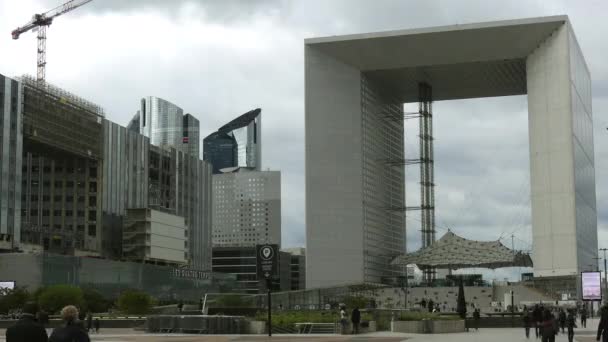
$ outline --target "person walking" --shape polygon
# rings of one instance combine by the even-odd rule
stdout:
[[[352,334],[358,334],[359,332],[359,328],[361,317],[360,311],[359,311],[358,307],[355,307],[352,312],[351,315],[351,321],[353,326],[352,329]]]
[[[543,316],[543,320],[541,324],[542,330],[542,342],[555,342],[555,337],[557,333],[557,324],[553,315],[549,309],[546,309]]]
[[[95,333],[98,334],[99,332],[100,326],[100,322],[99,318],[96,318],[94,322]]]
[[[583,308],[581,314],[581,326],[584,328],[586,328],[587,315],[587,311],[586,308]]]
[[[604,342],[608,342],[608,307],[604,306],[601,310],[600,317],[600,321],[598,325],[597,335],[596,337],[596,341],[600,341]]]
[[[88,312],[86,318],[87,322],[86,327],[87,332],[90,332],[92,328],[92,324],[93,318],[91,312]]]
[[[530,312],[526,309],[525,310],[523,314],[523,323],[525,331],[525,335],[528,340],[529,338],[529,336],[531,324],[531,320],[532,320]]]
[[[43,326],[38,323],[35,318],[38,310],[37,304],[31,302],[24,305],[21,317],[15,324],[7,329],[5,333],[6,338],[6,342],[47,342],[48,340],[47,334]]]
[[[568,333],[568,340],[569,342],[573,342],[574,330],[575,326],[576,328],[576,319],[573,310],[570,310],[566,320],[566,324]]]
[[[564,310],[560,308],[559,313],[559,322],[561,329],[562,334],[565,333],[566,319],[567,319],[566,314]]]
[[[346,334],[346,332],[348,321],[347,319],[348,317],[345,306],[341,306],[340,313],[341,335],[342,334]]]
[[[78,309],[74,306],[70,305],[65,307],[61,310],[61,319],[65,322],[64,326],[59,327],[54,329],[48,341],[51,342],[90,342],[89,336],[83,327],[79,323],[79,314]]]
[[[475,330],[478,331],[479,329],[480,312],[479,309],[475,309],[473,313],[473,318]]]
[[[38,323],[44,328],[47,335],[48,336],[53,331],[49,328],[49,324],[50,322],[48,313],[44,310],[43,309],[39,311],[37,315],[38,317]]]
[[[533,320],[535,327],[535,334],[537,339],[541,337],[542,335],[542,328],[543,312],[544,312],[542,307],[538,305],[535,305],[535,307],[533,311]]]

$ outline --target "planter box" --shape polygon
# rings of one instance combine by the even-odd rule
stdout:
[[[247,332],[250,334],[263,334],[267,333],[267,323],[263,321],[249,321],[248,324]]]
[[[420,334],[428,333],[432,334],[447,333],[465,332],[465,324],[464,320],[423,320],[419,321],[391,321],[391,332],[411,333]]]

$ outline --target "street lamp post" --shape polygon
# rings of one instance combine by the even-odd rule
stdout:
[[[607,267],[607,258],[606,253],[608,250],[607,248],[601,248],[600,251],[603,251],[604,255],[604,292],[603,299],[605,304],[607,303],[607,299],[606,296],[608,296],[608,282],[606,278],[607,276],[608,278]]]

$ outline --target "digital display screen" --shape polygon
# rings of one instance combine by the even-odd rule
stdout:
[[[581,272],[582,290],[582,294],[583,300],[595,301],[599,301],[602,297],[601,284],[601,272]]]
[[[14,289],[15,285],[15,282],[13,281],[0,281],[0,289]]]

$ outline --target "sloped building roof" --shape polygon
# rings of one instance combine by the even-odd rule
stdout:
[[[415,252],[397,257],[390,263],[394,265],[402,265],[415,264],[419,267],[430,267],[444,269],[477,268],[477,267],[494,269],[505,267],[532,267],[532,261],[529,255],[524,253],[514,251],[506,247],[499,241],[478,241],[465,239],[449,231],[445,235],[428,247]]]

